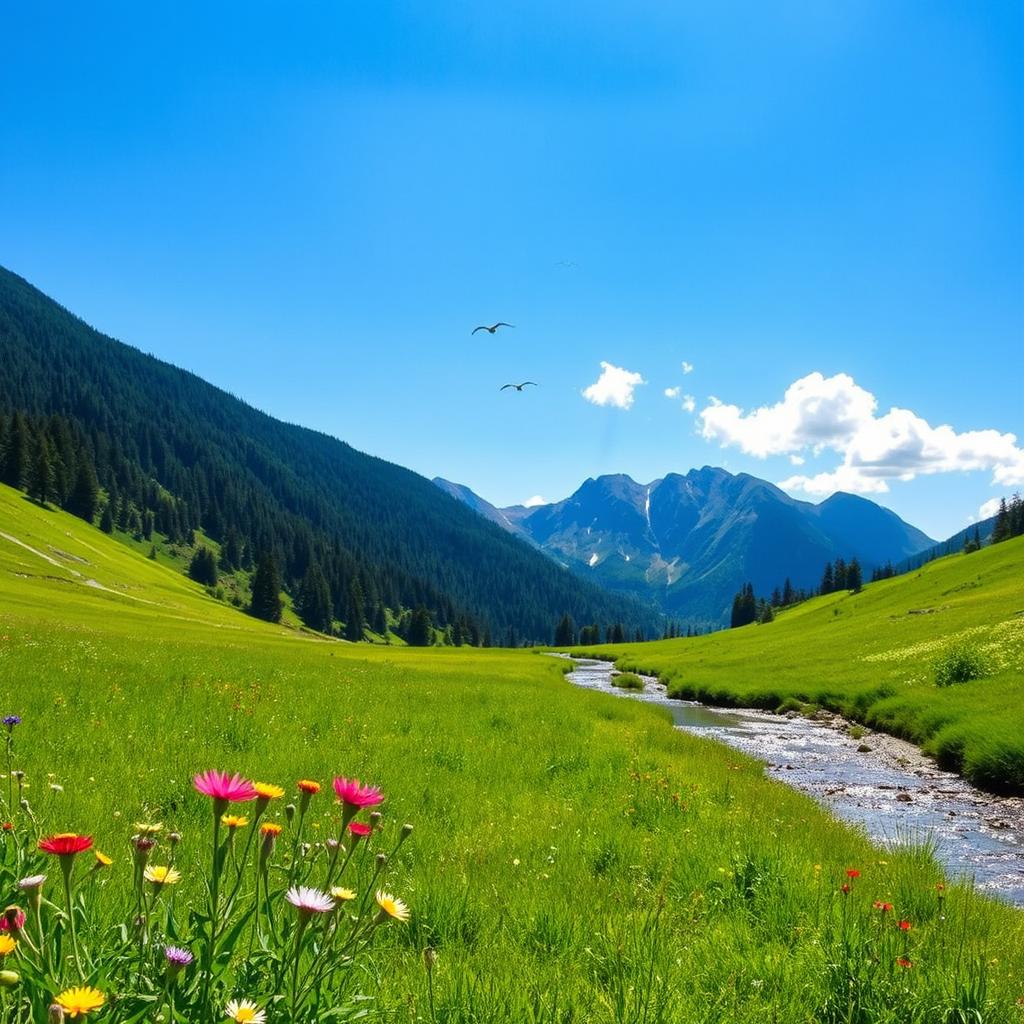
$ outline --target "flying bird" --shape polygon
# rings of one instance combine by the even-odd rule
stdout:
[[[470,333],[474,335],[481,330],[485,330],[491,334],[495,334],[499,327],[514,327],[515,325],[503,322],[498,322],[490,326],[482,325],[477,327]]]
[[[521,393],[527,385],[539,386],[536,382],[528,381],[520,383],[509,383],[502,386],[499,390],[501,391],[511,388],[513,388]]]

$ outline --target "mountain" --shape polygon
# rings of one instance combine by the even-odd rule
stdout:
[[[652,609],[580,579],[494,525],[413,472],[362,453],[333,437],[276,420],[199,378],[99,333],[15,274],[0,268],[0,459],[10,483],[26,488],[41,474],[50,499],[68,509],[76,503],[75,486],[98,476],[105,523],[147,540],[154,530],[172,544],[187,543],[196,529],[219,544],[222,559],[249,568],[264,555],[273,555],[287,591],[297,598],[312,566],[323,572],[335,618],[394,619],[402,611],[425,606],[436,626],[461,625],[476,639],[549,640],[557,620],[567,611],[579,622],[621,622],[630,629],[660,630],[661,617]],[[99,511],[88,501],[88,517]]]
[[[966,542],[976,536],[982,544],[988,543],[991,539],[998,517],[994,515],[962,529],[945,540],[905,558],[894,566],[896,575],[912,571],[934,560],[963,550]]]
[[[818,505],[793,499],[772,484],[749,475],[706,466],[683,475],[674,472],[649,484],[639,484],[621,473],[587,480],[566,500],[530,509],[498,510],[461,485],[437,482],[452,494],[497,522],[511,521],[505,528],[528,538],[555,559],[611,589],[656,601],[666,613],[699,624],[721,624],[726,618],[734,594],[745,581],[753,582],[756,593],[767,595],[788,577],[796,588],[811,588],[819,583],[824,565],[838,558],[857,558],[868,576],[874,567],[904,559],[932,546],[935,542],[888,510],[856,495],[838,493]]]

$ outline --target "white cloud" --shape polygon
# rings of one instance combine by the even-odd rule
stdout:
[[[546,498],[540,495],[535,495],[523,502],[524,507],[529,508],[533,508],[551,503]]]
[[[681,392],[681,388],[679,387],[664,388],[664,394],[666,398],[673,399],[678,398]]]
[[[978,511],[978,519],[983,520],[995,515],[999,510],[1000,502],[1000,498],[992,498],[981,505]]]
[[[790,463],[795,466],[799,466],[803,465],[806,461],[804,457],[796,454],[790,454],[789,459]]]
[[[693,371],[694,367],[690,362],[684,360],[681,364],[682,372],[683,370],[684,375],[688,375]]]
[[[1024,449],[1018,448],[1015,435],[990,429],[959,433],[948,425],[933,426],[910,410],[894,407],[882,416],[876,415],[877,399],[845,373],[826,378],[816,371],[790,385],[780,402],[748,412],[715,399],[700,413],[702,437],[762,458],[772,455],[789,455],[794,465],[801,452],[836,451],[843,460],[834,470],[811,476],[793,476],[779,484],[785,489],[821,495],[844,489],[859,493],[888,492],[890,479],[910,480],[919,475],[972,470],[992,470],[995,484],[1014,485],[1024,481]]]
[[[600,406],[613,406],[627,411],[633,404],[635,387],[646,383],[640,374],[603,361],[601,363],[602,371],[598,380],[583,390],[582,394],[587,401]]]
[[[683,396],[682,407],[687,413],[694,413],[696,406],[696,401],[694,396],[688,394]]]

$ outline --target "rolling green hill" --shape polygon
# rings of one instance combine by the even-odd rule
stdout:
[[[382,786],[388,795],[378,844],[389,850],[403,820],[416,827],[395,861],[394,889],[412,906],[411,921],[385,930],[359,977],[367,1020],[558,1024],[662,1024],[844,1021],[853,997],[862,1019],[887,1024],[978,1019],[1011,1024],[1024,975],[1024,915],[951,884],[937,900],[938,869],[924,850],[880,851],[802,795],[764,777],[761,765],[724,746],[680,734],[662,709],[573,688],[553,659],[522,651],[390,648],[344,643],[260,622],[211,599],[200,586],[72,516],[36,505],[19,492],[0,486],[0,710],[23,717],[13,737],[13,764],[25,771],[32,833],[74,830],[91,833],[115,863],[91,883],[82,912],[83,945],[102,944],[132,909],[132,822],[157,820],[183,835],[175,860],[183,878],[174,895],[178,944],[195,947],[186,909],[202,900],[210,805],[191,788],[192,773],[207,768],[237,770],[295,791],[295,779],[358,775]],[[333,805],[321,793],[306,820],[313,839],[337,830]],[[907,934],[883,926],[873,900],[888,900],[913,926]],[[422,951],[438,951],[429,990]],[[839,888],[854,867],[860,873],[850,897]],[[371,869],[371,857],[356,865],[364,885]],[[287,816],[271,808],[267,815],[287,827]],[[12,881],[0,898],[19,899]],[[167,862],[162,840],[152,857]]]
[[[775,621],[683,640],[593,648],[595,655],[616,657],[621,667],[658,674],[674,695],[715,703],[772,708],[800,701],[822,706],[916,742],[976,783],[998,791],[1024,792],[1024,538],[1017,538],[968,554],[957,554],[934,561],[911,573],[865,586],[861,593],[840,592],[817,598],[779,613]],[[981,677],[955,685],[938,686],[937,674],[975,660]]]
[[[660,631],[661,617],[653,610],[579,579],[468,509],[413,472],[362,453],[327,435],[276,420],[195,376],[99,333],[13,273],[0,267],[0,481],[37,490],[38,466],[45,466],[47,494],[61,506],[73,510],[79,477],[94,471],[105,492],[102,507],[85,513],[147,540],[153,529],[177,545],[199,530],[229,551],[228,568],[251,567],[263,556],[273,556],[289,593],[296,598],[313,567],[325,578],[335,620],[362,619],[351,632],[358,638],[362,625],[403,609],[427,608],[435,625],[458,627],[477,644],[490,637],[494,644],[549,639],[559,618],[567,611],[578,621],[623,622],[630,630]]]

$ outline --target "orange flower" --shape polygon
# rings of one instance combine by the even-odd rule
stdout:
[[[260,831],[261,835],[275,837],[281,834],[283,830],[282,826],[274,822],[265,822],[260,827]]]
[[[319,783],[315,781],[306,779],[303,779],[298,781],[298,789],[303,792],[311,795],[315,795],[320,791],[321,787]]]

